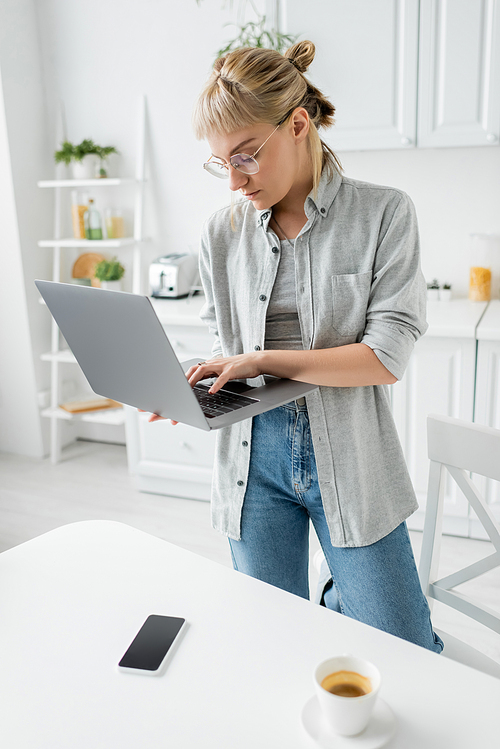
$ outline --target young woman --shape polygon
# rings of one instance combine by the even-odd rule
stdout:
[[[312,395],[218,431],[212,501],[213,526],[228,537],[236,569],[308,599],[308,521],[313,523],[328,565],[328,580],[321,582],[319,601],[354,618],[440,653],[444,644],[433,632],[426,600],[421,591],[405,520],[418,507],[392,417],[387,385],[401,379],[415,342],[425,331],[425,286],[419,264],[418,230],[413,204],[403,191],[344,178],[337,157],[319,137],[318,128],[333,125],[334,106],[303,76],[314,57],[314,44],[306,41],[295,44],[283,55],[267,49],[239,49],[219,59],[194,109],[194,134],[207,140],[212,154],[203,167],[216,177],[228,178],[230,190],[240,193],[244,200],[215,213],[203,227],[200,266],[206,301],[201,315],[215,338],[212,358],[188,370],[190,384],[214,375],[213,393],[231,379],[258,378],[266,374],[310,382],[320,386]]]

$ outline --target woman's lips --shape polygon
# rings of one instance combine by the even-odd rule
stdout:
[[[247,199],[252,200],[255,198],[260,191],[261,190],[257,190],[256,192],[243,194]]]

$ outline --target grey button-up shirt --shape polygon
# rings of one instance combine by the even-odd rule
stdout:
[[[426,331],[425,310],[426,289],[420,267],[418,230],[414,206],[403,191],[346,178],[337,173],[330,181],[323,172],[316,200],[310,192],[304,206],[307,221],[295,242],[296,299],[304,349],[322,349],[360,342],[370,347],[387,369],[399,380],[402,376],[416,340]],[[333,546],[346,547],[366,546],[384,537],[418,508],[391,412],[388,385],[356,387],[321,387],[306,398],[322,500]],[[266,312],[279,264],[279,240],[269,226],[272,209],[257,211],[249,200],[233,207],[233,230],[229,207],[216,212],[203,226],[199,268],[207,301],[200,314],[214,336],[213,356],[231,356],[264,348]],[[251,448],[252,420],[248,419],[218,431],[212,490],[212,520],[214,528],[234,539],[240,539],[241,512],[245,494]]]

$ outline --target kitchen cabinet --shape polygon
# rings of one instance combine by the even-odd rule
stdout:
[[[349,150],[407,148],[415,145],[416,129],[418,44],[418,0],[378,0],[368,3],[364,0],[308,0],[306,14],[301,0],[287,0],[283,3],[286,14],[286,33],[299,34],[299,39],[310,39],[317,46],[315,59],[306,75],[336,106],[335,126],[323,132],[322,136],[336,151]]]
[[[476,353],[476,330],[487,306],[487,302],[471,302],[465,299],[446,302],[429,302],[427,306],[428,331],[416,344],[404,376],[400,381],[391,387],[393,414],[410,474],[419,501],[419,510],[407,520],[409,528],[422,531],[424,521],[429,465],[427,454],[426,418],[429,413],[441,414],[469,421],[473,420],[474,408]],[[454,482],[448,481],[445,491],[443,531],[453,535],[469,536],[469,525],[468,504]]]
[[[309,0],[306,14],[300,0],[282,0],[282,14],[286,33],[298,34],[301,39],[311,38],[317,48],[316,58],[309,71],[312,82],[330,98],[337,110],[335,128],[324,132],[323,137],[335,151],[457,146],[498,145],[500,141],[500,0],[375,0],[369,3],[364,0]]]
[[[419,90],[418,97],[418,146],[423,147],[491,145],[499,144],[500,128],[500,3],[496,0],[420,0]]]
[[[141,491],[195,499],[209,500],[215,444],[215,433],[203,431],[184,424],[172,425],[169,420],[149,423],[149,413],[139,413],[136,409],[125,406],[125,425],[129,471],[134,474],[137,488]],[[213,338],[198,316],[204,301],[204,296],[194,296],[185,300],[163,299],[151,299],[152,303],[159,318],[180,361],[199,357],[203,359],[210,358]]]

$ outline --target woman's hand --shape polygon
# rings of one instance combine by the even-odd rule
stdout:
[[[201,362],[189,368],[185,374],[192,388],[201,380],[211,377],[218,377],[209,390],[210,393],[215,393],[226,384],[229,380],[236,379],[243,379],[256,377],[264,373],[259,365],[259,357],[257,352],[253,353],[245,354],[224,358],[220,357],[206,362]],[[166,419],[156,414],[151,414],[148,422],[153,422]],[[171,425],[175,425],[179,422],[171,420]],[[144,410],[138,409],[139,412],[145,412]]]
[[[152,422],[160,420],[165,420],[167,419],[156,414],[152,414],[148,420],[148,422]],[[178,424],[178,422],[171,420],[171,424],[174,425]],[[140,412],[144,413],[145,411],[141,409],[136,409]]]
[[[212,377],[217,378],[209,390],[210,393],[215,393],[219,390],[230,380],[240,379],[255,378],[264,373],[261,364],[261,352],[254,352],[250,353],[238,355],[230,357],[222,357],[199,363],[189,368],[186,375],[191,386],[193,387],[201,380]]]

